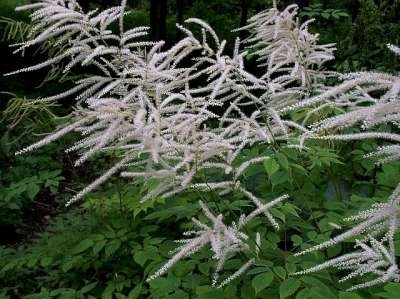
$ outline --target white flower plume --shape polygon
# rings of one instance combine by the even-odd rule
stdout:
[[[249,236],[245,233],[241,231],[248,222],[258,215],[269,211],[267,210],[284,199],[288,196],[282,196],[272,201],[257,208],[251,213],[247,215],[242,214],[237,222],[233,222],[231,225],[227,225],[223,222],[223,218],[222,214],[216,216],[210,211],[206,204],[201,201],[199,203],[204,216],[213,224],[209,226],[194,218],[192,220],[198,230],[189,231],[184,234],[186,236],[194,236],[192,238],[176,241],[182,244],[175,250],[176,252],[164,265],[147,279],[148,282],[164,274],[175,264],[182,259],[187,257],[201,250],[204,246],[209,245],[213,254],[212,258],[218,261],[214,272],[212,285],[217,287],[220,272],[221,272],[226,261],[233,256],[241,252],[249,251],[250,247],[249,242]],[[256,258],[252,258],[240,268],[218,285],[218,287],[222,287],[246,271],[254,262]],[[259,248],[260,240],[258,240],[256,246],[256,252]]]
[[[309,125],[309,130],[305,131],[300,139],[302,144],[306,139],[322,139],[347,141],[373,138],[383,140],[391,144],[381,146],[374,152],[367,154],[366,157],[378,157],[378,163],[386,163],[400,159],[399,151],[400,135],[395,128],[391,133],[383,124],[398,127],[400,120],[400,76],[381,73],[365,72],[367,73],[354,73],[343,76],[344,82],[323,93],[312,98],[301,101],[291,107],[287,107],[286,111],[306,107],[310,109],[309,115],[316,114],[321,108],[334,107],[340,112],[337,116],[328,117]],[[369,209],[347,219],[358,222],[355,226],[327,241],[298,253],[300,255],[325,248],[351,238],[359,238],[357,246],[364,250],[343,255],[309,269],[300,272],[297,274],[308,273],[331,267],[353,270],[343,280],[370,273],[378,277],[369,281],[353,286],[350,290],[367,287],[393,280],[398,282],[400,277],[398,266],[395,257],[395,235],[400,227],[400,182],[389,198],[387,203],[375,204]],[[360,127],[360,132],[350,133],[342,133],[343,129],[353,128]],[[397,54],[398,47],[389,44],[390,49]]]
[[[118,34],[109,29],[112,22],[123,19],[125,4],[102,12],[92,11],[85,14],[75,1],[56,1],[48,0],[18,8],[35,10],[31,16],[35,24],[29,40],[19,46],[19,51],[53,38],[60,44],[68,44],[67,49],[44,62],[12,73],[32,71],[66,60],[65,73],[77,65],[94,67],[97,73],[77,81],[75,87],[56,95],[40,99],[43,101],[53,101],[67,97],[75,100],[75,111],[70,115],[68,123],[42,140],[17,152],[20,154],[42,146],[72,131],[78,131],[83,137],[66,151],[78,151],[81,155],[74,165],[80,165],[90,158],[107,151],[118,151],[122,157],[105,174],[72,198],[68,204],[79,199],[112,174],[121,173],[125,177],[154,177],[164,182],[144,196],[143,201],[156,196],[169,197],[188,188],[197,187],[191,184],[198,171],[206,167],[217,167],[226,173],[235,176],[232,166],[234,160],[244,148],[255,143],[271,143],[277,138],[286,138],[288,124],[272,109],[264,109],[264,104],[253,92],[270,90],[271,86],[244,70],[243,53],[239,52],[239,39],[232,57],[224,53],[226,41],[220,41],[217,35],[209,25],[198,19],[189,19],[185,22],[192,26],[200,26],[202,37],[198,40],[189,29],[179,26],[186,36],[169,49],[163,51],[164,42],[148,42],[142,39],[147,33],[147,27],[138,27],[125,31],[121,25]],[[241,110],[247,105],[256,105],[263,109],[249,116]],[[216,115],[212,107],[229,107],[222,116]],[[206,127],[210,120],[217,120],[220,124],[216,127]],[[232,190],[240,178],[237,174],[228,190]],[[203,79],[208,83],[200,87],[194,81]],[[239,165],[239,173],[246,169]],[[190,60],[193,65],[184,67]],[[215,182],[217,189],[222,182]]]
[[[295,275],[301,275],[333,267],[342,270],[350,270],[351,272],[339,281],[342,282],[358,276],[364,276],[371,273],[375,278],[363,283],[357,284],[349,288],[347,291],[351,291],[372,286],[390,281],[400,281],[400,271],[396,262],[394,244],[387,244],[387,239],[385,238],[380,241],[377,240],[370,235],[366,241],[357,241],[356,246],[362,250],[346,254],[339,257],[329,260],[309,269],[295,273]]]

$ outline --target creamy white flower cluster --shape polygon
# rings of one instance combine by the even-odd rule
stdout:
[[[335,74],[321,70],[323,64],[330,60],[334,59],[333,53],[335,49],[333,44],[318,45],[318,34],[313,34],[308,31],[308,25],[314,20],[309,20],[300,25],[297,15],[298,11],[297,5],[293,4],[280,11],[275,7],[257,14],[250,18],[247,26],[238,30],[250,30],[250,36],[243,41],[249,45],[249,51],[252,55],[256,56],[260,66],[265,74],[260,77],[274,87],[272,91],[267,90],[261,98],[268,98],[269,105],[277,109],[283,108],[295,103],[300,99],[311,94],[319,93],[326,88],[324,83],[326,77]]]
[[[192,220],[194,224],[198,227],[198,230],[184,232],[184,236],[193,236],[193,238],[180,240],[176,242],[182,244],[175,251],[177,252],[158,270],[148,278],[148,282],[164,274],[176,263],[180,260],[191,255],[200,250],[205,246],[209,244],[213,254],[212,258],[217,260],[217,265],[213,277],[213,286],[218,285],[219,274],[223,269],[225,262],[231,257],[240,252],[244,252],[249,250],[250,246],[248,242],[249,236],[241,231],[247,223],[260,214],[267,213],[272,224],[277,223],[268,210],[275,205],[288,197],[286,194],[273,200],[265,204],[260,204],[260,206],[248,215],[242,214],[236,223],[234,222],[229,226],[224,223],[222,214],[215,216],[201,200],[199,203],[204,215],[212,223],[211,227],[194,218]],[[231,275],[221,282],[217,287],[222,287],[240,275],[255,262],[255,258],[251,258],[241,267]],[[259,251],[261,239],[256,236],[255,252]]]
[[[301,146],[306,139],[346,140],[375,139],[381,139],[389,144],[381,146],[374,152],[367,154],[366,157],[379,157],[377,163],[385,163],[400,159],[400,135],[396,129],[400,121],[400,76],[383,73],[365,72],[363,73],[354,73],[343,76],[343,83],[333,87],[324,93],[297,103],[291,107],[286,108],[286,111],[299,108],[309,108],[309,117],[325,107],[332,107],[338,109],[339,115],[325,118],[308,126],[300,138]],[[357,245],[362,250],[340,256],[309,269],[299,272],[298,274],[308,273],[331,267],[353,270],[342,281],[357,276],[370,277],[365,274],[370,274],[376,277],[366,282],[353,286],[350,290],[366,287],[392,280],[399,281],[400,274],[395,255],[395,233],[400,229],[400,182],[385,204],[376,204],[371,208],[345,220],[349,220],[359,222],[355,226],[332,239],[298,253],[300,255],[334,245],[350,238],[358,238]],[[355,128],[360,127],[359,132],[349,133],[342,133],[342,129]],[[398,55],[398,48],[390,44],[389,48]],[[383,127],[384,124],[392,124],[393,132],[388,131],[388,126]]]
[[[352,286],[346,291],[352,291],[358,289],[372,286],[390,281],[400,281],[400,271],[396,262],[394,244],[386,244],[387,238],[385,238],[379,241],[369,235],[369,239],[365,241],[357,241],[355,246],[362,250],[353,253],[349,253],[322,263],[316,266],[303,271],[297,272],[296,275],[301,275],[322,270],[327,268],[334,267],[340,270],[351,270],[351,273],[342,278],[339,282],[345,281],[357,276],[365,276],[369,274],[375,277],[369,281]]]
[[[112,151],[119,152],[120,159],[99,178],[73,197],[68,204],[79,199],[115,174],[120,173],[125,177],[150,177],[159,179],[163,183],[144,196],[143,201],[157,196],[168,197],[189,188],[200,188],[201,182],[192,183],[197,173],[205,168],[219,168],[232,179],[227,182],[207,182],[211,186],[226,192],[239,188],[241,175],[250,164],[264,159],[248,161],[234,169],[232,163],[244,148],[256,143],[270,143],[280,139],[286,139],[291,128],[297,126],[292,121],[281,119],[268,97],[259,97],[253,94],[266,93],[285,97],[284,82],[267,82],[264,77],[260,79],[244,70],[243,57],[248,53],[239,51],[240,43],[238,39],[232,56],[224,54],[226,41],[220,41],[213,29],[203,21],[195,18],[189,19],[185,23],[200,27],[201,38],[197,39],[189,29],[179,25],[186,36],[169,49],[163,50],[164,42],[148,42],[143,39],[147,34],[148,28],[142,26],[124,31],[123,20],[125,12],[125,3],[102,12],[92,11],[84,13],[76,1],[48,0],[22,6],[18,10],[33,9],[32,18],[34,25],[28,41],[18,45],[17,52],[51,39],[55,40],[57,45],[68,46],[45,62],[10,73],[13,74],[37,70],[55,63],[66,62],[64,72],[68,72],[75,66],[90,66],[94,74],[77,81],[75,87],[56,95],[39,99],[39,101],[55,101],[62,98],[72,98],[76,104],[67,124],[38,142],[21,150],[17,154],[27,152],[51,142],[72,131],[78,131],[83,137],[66,151],[78,151],[82,156],[75,162],[76,166],[101,153]],[[286,23],[276,20],[277,11],[274,7],[270,22],[276,22],[274,26],[278,31],[296,14],[284,12],[280,19],[288,19]],[[119,33],[110,30],[110,25],[119,19]],[[215,115],[214,107],[228,107],[222,115]],[[250,105],[258,108],[249,116],[243,109]],[[214,127],[207,126],[212,119],[219,124]],[[284,32],[298,29],[285,27]],[[199,87],[198,81],[207,82]],[[278,49],[282,46],[278,43],[274,47]]]

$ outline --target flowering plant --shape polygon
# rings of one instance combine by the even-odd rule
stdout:
[[[245,231],[246,224],[263,214],[276,230],[279,226],[270,209],[289,196],[283,195],[266,203],[244,183],[244,178],[250,166],[268,161],[270,156],[261,156],[244,160],[238,158],[244,150],[259,145],[304,148],[309,140],[356,140],[370,138],[382,139],[390,142],[367,156],[378,156],[380,164],[399,159],[400,134],[382,129],[381,124],[399,125],[400,117],[399,93],[400,78],[395,75],[374,72],[343,74],[325,71],[322,65],[333,58],[333,44],[318,45],[318,35],[308,32],[309,20],[301,25],[297,18],[297,5],[290,5],[281,12],[275,6],[252,17],[244,28],[237,29],[249,31],[249,36],[243,41],[237,39],[232,56],[225,53],[226,41],[221,41],[215,31],[204,21],[192,17],[178,27],[186,36],[166,50],[163,41],[150,42],[145,39],[148,27],[124,28],[126,0],[122,0],[121,5],[101,12],[95,11],[84,12],[75,0],[41,0],[36,3],[22,6],[17,10],[33,10],[31,17],[34,24],[28,41],[16,45],[16,54],[51,39],[62,49],[46,61],[8,74],[33,71],[63,62],[65,74],[76,66],[89,67],[90,75],[76,81],[74,87],[53,96],[41,98],[38,102],[53,102],[63,98],[73,99],[74,109],[65,125],[41,140],[21,150],[16,154],[22,154],[43,146],[73,131],[78,132],[82,137],[65,151],[76,151],[81,155],[74,165],[79,165],[106,152],[115,154],[118,161],[101,176],[70,199],[67,206],[75,202],[116,174],[129,178],[155,179],[158,183],[142,197],[143,202],[159,197],[167,199],[187,190],[213,190],[222,197],[239,191],[253,208],[250,212],[243,211],[230,226],[223,221],[223,215],[214,215],[205,201],[200,201],[200,207],[210,225],[194,218],[193,222],[198,229],[184,233],[192,238],[181,240],[176,252],[166,264],[147,279],[151,280],[162,275],[179,260],[189,256],[209,244],[217,263],[212,284],[222,287],[244,272],[256,261],[262,239],[259,232],[253,241]],[[349,219],[360,222],[352,228],[328,241],[299,253],[299,255],[330,246],[358,235],[357,245],[361,250],[338,257],[297,274],[333,267],[353,270],[345,279],[372,273],[378,277],[350,288],[355,289],[393,280],[399,281],[400,274],[394,254],[394,237],[398,227],[400,184],[385,204],[380,204]],[[218,283],[219,274],[228,258],[244,251],[254,255],[228,278]],[[245,69],[244,58],[250,55],[257,57],[261,72],[259,76],[252,74]],[[201,173],[209,169],[219,171],[222,175],[217,178],[203,178]],[[317,114],[327,108],[333,109],[336,115],[319,118]],[[293,118],[292,111],[307,110],[306,116],[300,120]],[[327,85],[327,78],[342,82],[334,86]],[[359,125],[362,131],[358,132],[344,131]],[[399,54],[399,47],[388,45],[394,53]],[[111,30],[113,22],[119,22],[118,30]],[[199,37],[191,30],[192,26],[200,30]],[[218,113],[217,107],[223,107],[224,113]]]

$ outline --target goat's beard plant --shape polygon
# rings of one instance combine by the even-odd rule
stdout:
[[[305,141],[311,138],[342,140],[369,138],[385,139],[392,144],[381,147],[375,155],[382,156],[381,163],[399,159],[399,134],[374,130],[377,124],[392,123],[398,126],[400,107],[398,101],[400,86],[400,77],[379,73],[362,73],[342,75],[322,70],[322,65],[333,58],[334,45],[318,45],[318,36],[308,32],[308,22],[300,25],[296,18],[297,6],[291,5],[281,12],[276,7],[253,16],[242,30],[248,30],[251,35],[242,43],[237,39],[233,55],[229,56],[224,53],[226,41],[221,41],[209,25],[198,19],[188,19],[186,23],[199,29],[200,38],[187,28],[177,25],[186,36],[169,49],[163,50],[164,42],[149,42],[142,39],[147,33],[148,28],[140,27],[124,30],[125,0],[121,5],[101,12],[93,11],[85,13],[75,0],[43,0],[33,4],[21,6],[18,10],[34,10],[31,15],[34,25],[28,41],[17,45],[17,53],[51,39],[64,50],[42,63],[16,71],[10,74],[33,71],[64,61],[66,74],[76,66],[88,67],[98,72],[77,81],[75,87],[59,94],[37,100],[44,102],[56,101],[63,98],[73,98],[75,107],[66,124],[40,141],[21,150],[17,154],[28,152],[51,142],[73,131],[79,132],[83,137],[66,151],[78,151],[81,157],[75,162],[77,166],[102,153],[113,151],[119,160],[100,177],[73,197],[67,204],[71,204],[116,174],[131,178],[157,179],[159,183],[142,198],[143,202],[158,197],[167,198],[186,190],[214,190],[224,197],[234,191],[242,193],[254,207],[253,211],[243,214],[230,225],[224,224],[222,215],[214,215],[203,200],[199,204],[210,225],[192,219],[198,230],[184,234],[193,238],[182,240],[176,252],[164,266],[148,278],[150,280],[162,275],[178,261],[209,245],[217,262],[212,284],[222,287],[241,274],[256,261],[262,236],[257,232],[253,241],[243,230],[252,219],[264,215],[276,230],[279,226],[269,209],[285,199],[287,194],[265,203],[247,188],[242,179],[250,165],[267,160],[267,155],[240,162],[237,158],[243,150],[257,144],[279,143],[284,146],[303,147]],[[387,203],[379,205],[352,218],[361,222],[353,228],[329,241],[301,253],[317,250],[358,235],[357,245],[362,250],[344,255],[298,274],[331,267],[346,268],[353,270],[345,279],[370,273],[376,275],[376,279],[354,286],[352,290],[392,280],[399,280],[400,276],[394,254],[394,235],[398,228],[400,184]],[[225,261],[242,251],[250,259],[228,278],[219,283],[218,274],[223,268]],[[257,56],[264,73],[259,78],[244,69],[244,57],[251,54]],[[311,117],[327,107],[334,107],[340,115],[309,124]],[[332,130],[354,126],[361,122],[365,131],[351,134],[329,134]],[[291,120],[288,112],[307,107],[309,112],[302,123]],[[206,179],[198,175],[208,169],[220,170],[226,180]],[[344,82],[334,87],[326,85],[326,79],[333,76]],[[119,22],[118,32],[110,31],[110,24]],[[216,115],[215,107],[227,108],[222,115]],[[389,46],[396,54],[400,52],[396,46]],[[240,49],[242,44],[248,48],[244,51]]]

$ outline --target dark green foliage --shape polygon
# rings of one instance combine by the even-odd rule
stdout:
[[[343,0],[328,1],[318,0],[314,1],[310,1],[310,5],[301,11],[301,15],[308,18],[315,18],[316,22],[313,26],[316,32],[321,33],[320,37],[323,42],[335,42],[337,46],[336,59],[336,65],[338,70],[344,72],[366,70],[376,70],[389,71],[394,69],[398,69],[398,58],[393,55],[387,50],[386,45],[388,43],[399,44],[400,28],[399,1],[385,1],[365,0],[361,1]]]
[[[31,107],[28,100],[15,97],[8,101],[6,109],[1,112],[0,117],[2,122],[0,128],[0,162],[2,166],[0,170],[0,229],[6,232],[1,243],[18,239],[19,235],[27,233],[32,230],[32,226],[41,226],[41,222],[47,222],[48,217],[53,213],[54,207],[53,202],[59,190],[60,183],[64,178],[62,174],[62,162],[57,153],[59,149],[55,146],[49,147],[46,152],[39,152],[29,157],[22,157],[14,156],[14,152],[23,144],[34,140],[35,134],[51,130],[54,126],[53,115],[46,105],[38,105],[31,111],[27,110]]]
[[[278,149],[274,151],[257,146],[243,154],[249,157],[269,153],[272,159],[262,165],[247,169],[246,176],[259,196],[267,200],[283,192],[289,192],[293,197],[278,208],[271,211],[278,220],[282,230],[276,231],[263,220],[253,220],[247,233],[253,238],[252,228],[257,228],[263,236],[258,262],[250,271],[221,290],[209,286],[215,263],[209,256],[207,249],[175,265],[168,274],[149,283],[145,282],[146,277],[162,265],[170,256],[169,252],[176,246],[171,240],[180,238],[180,232],[191,228],[188,224],[191,217],[198,216],[197,199],[206,199],[211,203],[216,195],[211,193],[188,192],[165,202],[157,200],[140,204],[140,184],[134,185],[114,184],[106,190],[91,195],[82,209],[71,210],[65,214],[54,217],[44,233],[37,236],[33,242],[14,249],[5,246],[0,249],[0,277],[3,293],[13,298],[301,298],[393,298],[394,291],[399,285],[394,283],[353,293],[344,292],[350,283],[338,284],[335,273],[323,272],[311,275],[294,276],[290,274],[313,265],[351,249],[353,243],[345,243],[324,251],[301,257],[293,257],[294,253],[326,240],[339,232],[335,225],[348,226],[342,219],[377,201],[384,200],[391,192],[394,177],[400,177],[399,166],[376,168],[371,161],[359,158],[372,144],[362,142],[339,148],[330,148],[322,144],[310,146],[309,150],[301,152],[294,149]],[[234,215],[246,208],[247,202],[238,195],[216,198],[221,213]],[[238,256],[227,263],[223,275],[227,275],[243,263],[242,258]],[[343,157],[352,158],[352,163],[345,165]]]

